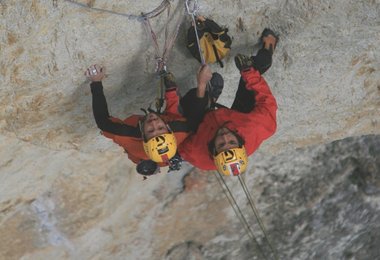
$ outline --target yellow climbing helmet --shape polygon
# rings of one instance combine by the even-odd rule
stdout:
[[[163,162],[168,162],[175,155],[177,151],[177,147],[175,135],[172,133],[168,133],[160,135],[159,135],[148,140],[143,142],[144,151],[151,160],[158,163]]]
[[[248,160],[244,146],[241,147],[233,148],[223,151],[218,154],[214,156],[214,162],[219,172],[225,175],[229,175],[236,176],[241,174],[245,172],[247,167],[248,161]]]

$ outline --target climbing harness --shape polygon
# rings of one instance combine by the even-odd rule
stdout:
[[[221,173],[214,171],[215,176],[217,179],[219,184],[235,213],[238,218],[242,224],[248,235],[258,247],[260,253],[264,259],[269,259],[264,252],[263,247],[259,243],[252,230],[246,218],[243,214],[232,193],[230,189],[224,179]],[[239,181],[245,193],[247,199],[263,234],[265,240],[268,245],[271,252],[273,256],[272,259],[279,260],[278,255],[276,251],[268,239],[268,235],[265,229],[261,219],[255,206],[253,200],[243,179],[238,175]]]

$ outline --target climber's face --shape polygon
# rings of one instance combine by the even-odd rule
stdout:
[[[144,121],[143,128],[145,138],[148,140],[156,136],[164,134],[169,132],[168,128],[166,124],[157,114],[153,113],[149,113],[146,117]]]
[[[237,138],[235,134],[232,131],[225,127],[222,127],[217,131],[215,139],[215,150],[217,154],[223,151],[230,149],[239,147],[239,143]]]

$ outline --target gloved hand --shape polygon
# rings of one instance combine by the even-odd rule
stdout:
[[[136,171],[140,174],[146,176],[154,175],[160,171],[160,167],[158,167],[157,163],[151,160],[143,160],[137,164]]]
[[[181,156],[177,153],[176,155],[169,160],[169,171],[167,172],[173,171],[177,171],[181,169],[182,163],[183,160]]]

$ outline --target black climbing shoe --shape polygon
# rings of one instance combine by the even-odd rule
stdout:
[[[212,101],[212,102],[216,102],[220,95],[221,95],[224,85],[224,81],[222,77],[219,73],[215,72],[212,75],[212,77],[209,83],[210,87],[209,92],[209,96]]]
[[[262,33],[260,37],[260,44],[264,49],[265,47],[266,40],[265,38],[270,35],[274,37],[275,38],[275,42],[272,44],[270,44],[269,49],[271,51],[272,55],[273,53],[276,48],[277,44],[279,40],[279,35],[275,33],[275,32],[268,28],[265,28]]]
[[[240,71],[244,71],[250,69],[252,66],[253,68],[253,61],[251,57],[246,56],[242,54],[237,54],[234,59],[235,61],[236,66],[239,70]]]

